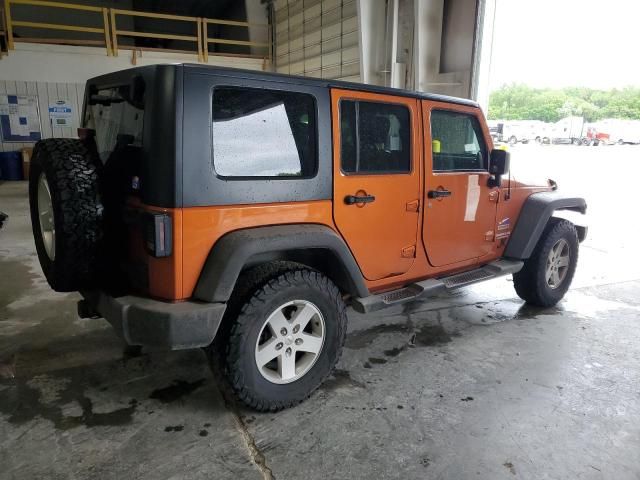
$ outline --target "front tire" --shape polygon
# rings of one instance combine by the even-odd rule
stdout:
[[[578,239],[577,232],[573,224],[565,220],[552,219],[545,229],[531,257],[525,261],[524,268],[513,276],[515,289],[518,295],[529,304],[544,307],[553,306],[561,300],[569,288],[575,272],[578,256]]]
[[[233,389],[242,402],[248,406],[259,411],[276,411],[296,405],[311,395],[330,374],[340,357],[346,334],[346,308],[339,290],[330,280],[319,272],[307,269],[288,270],[254,286],[248,300],[243,304],[237,317],[228,330],[226,336],[224,357],[225,373]]]

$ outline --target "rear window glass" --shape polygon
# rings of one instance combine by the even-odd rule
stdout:
[[[261,89],[233,87],[215,87],[213,94],[213,161],[216,174],[225,177],[310,177],[315,175],[317,168],[317,135],[315,102],[313,96],[301,93]]]
[[[144,112],[142,105],[134,106],[128,99],[128,86],[100,89],[95,93],[91,94],[88,100],[83,123],[83,127],[95,130],[95,139],[98,152],[102,161],[106,162],[120,141],[121,145],[142,146],[143,134]]]

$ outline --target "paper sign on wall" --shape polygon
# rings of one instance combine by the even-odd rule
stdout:
[[[37,95],[14,95],[0,94],[0,131],[3,142],[34,142],[41,139],[41,129],[38,108],[38,99]]]
[[[52,126],[53,127],[66,127],[70,126],[72,119],[72,107],[68,101],[69,100],[60,99],[50,104],[48,108],[49,116]]]

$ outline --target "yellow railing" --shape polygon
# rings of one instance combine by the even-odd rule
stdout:
[[[202,49],[202,19],[194,17],[154,13],[141,12],[129,10],[114,9],[110,9],[111,26],[112,30],[113,48],[115,55],[118,55],[118,35],[123,36],[171,40],[175,40],[195,43],[199,62],[203,60]],[[195,28],[195,35],[186,35],[164,34],[159,33],[118,30],[116,20],[118,15],[124,16],[139,17],[168,20],[193,23]],[[138,47],[120,47],[123,48],[138,49]],[[159,50],[169,50],[162,48],[152,48]]]
[[[217,44],[242,46],[261,50],[260,54],[230,54],[218,52],[214,54],[271,59],[271,29],[269,25],[227,20],[214,19],[106,8],[42,0],[4,0],[6,20],[6,39],[8,50],[14,49],[14,42],[61,43],[79,45],[102,45],[106,48],[107,54],[117,56],[119,49],[132,50],[157,50],[184,53],[196,53],[199,61],[208,62],[210,44]],[[76,25],[15,20],[12,16],[12,5],[23,5],[74,10],[94,13],[101,16],[93,25]],[[123,25],[119,18],[128,16],[193,24],[192,34],[179,34],[159,33],[120,29],[117,24]],[[209,25],[221,25],[245,28],[266,28],[269,42],[259,42],[213,37],[209,36]],[[14,37],[14,27],[21,27],[51,30],[76,32],[101,35],[104,39],[59,39]],[[193,50],[179,50],[162,47],[143,47],[135,45],[126,45],[118,40],[123,37],[153,39],[185,42],[194,46]]]
[[[209,44],[216,44],[237,45],[264,48],[264,55],[256,55],[261,58],[267,58],[271,59],[271,44],[258,42],[233,40],[217,38],[209,38],[208,29],[208,25],[222,25],[249,28],[251,27],[266,28],[267,30],[267,38],[271,39],[271,30],[269,24],[259,24],[246,22],[226,20],[221,20],[202,18],[203,26],[202,32],[203,34],[203,41],[204,61],[207,62],[209,53]],[[248,55],[251,56],[257,56],[255,55]]]
[[[45,43],[62,43],[82,45],[104,45],[108,55],[112,55],[111,42],[109,37],[108,18],[108,9],[105,8],[56,2],[41,0],[5,0],[5,10],[7,29],[7,42],[9,51],[14,48],[14,38],[13,31],[14,27],[24,27],[49,30],[68,31],[96,34],[103,36],[105,40],[51,39],[27,38],[20,37],[18,41],[25,42],[47,41]],[[97,23],[101,22],[102,24],[100,28],[84,26],[12,20],[11,5],[23,5],[56,8],[88,12],[92,12],[100,16]]]

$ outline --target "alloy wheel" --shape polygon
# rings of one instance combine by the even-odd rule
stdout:
[[[324,318],[317,306],[307,300],[295,300],[283,304],[268,316],[260,331],[255,349],[255,360],[257,368],[263,377],[274,384],[284,384],[293,382],[304,376],[312,367],[318,359],[323,347],[326,333]]]
[[[40,176],[38,181],[37,200],[40,230],[46,253],[51,261],[55,261],[55,243],[56,237],[53,206],[51,194],[48,182],[43,171]]]
[[[563,283],[567,275],[570,263],[570,248],[568,242],[562,238],[556,242],[550,251],[546,263],[545,276],[547,284],[551,289],[556,289]]]

